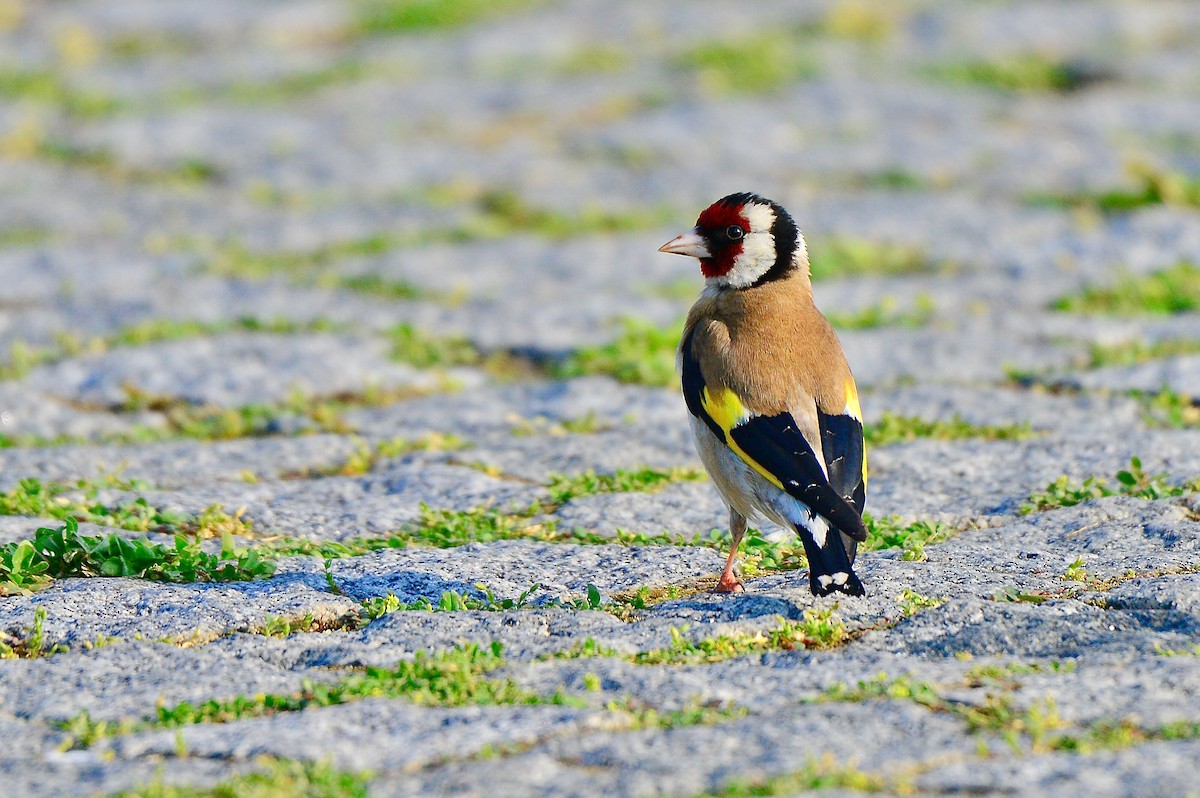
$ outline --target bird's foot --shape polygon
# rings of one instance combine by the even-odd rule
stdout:
[[[723,574],[712,592],[730,594],[744,592],[745,590],[741,582],[731,572],[727,572]]]

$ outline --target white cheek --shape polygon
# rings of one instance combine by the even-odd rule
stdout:
[[[743,208],[742,215],[748,223],[750,231],[763,232],[769,231],[773,226],[775,219],[775,215],[773,211],[768,205],[749,204]]]
[[[751,233],[744,238],[742,252],[735,261],[733,267],[722,279],[724,284],[734,288],[742,288],[750,286],[773,266],[776,258],[776,252],[774,238],[770,233]]]

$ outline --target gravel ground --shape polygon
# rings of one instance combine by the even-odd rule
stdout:
[[[1137,303],[1136,282],[1200,257],[1200,7],[1170,0],[937,3],[526,0],[416,4],[392,0],[0,0],[0,354],[0,537],[6,553],[74,511],[82,533],[172,544],[164,530],[200,528],[274,562],[270,577],[228,583],[77,576],[0,587],[0,779],[11,796],[133,795],[158,783],[242,789],[250,772],[312,762],[365,784],[369,795],[523,796],[830,794],[1174,796],[1193,793],[1200,750],[1200,503],[1190,483],[1200,472],[1200,315]],[[749,562],[744,595],[713,595],[724,511],[692,450],[682,398],[670,383],[670,331],[652,379],[621,381],[569,365],[633,329],[671,330],[700,288],[693,264],[654,251],[716,197],[745,189],[780,200],[796,217],[819,266],[816,299],[838,324],[869,424],[908,430],[872,446],[868,512],[882,523],[940,525],[931,543],[861,553],[865,598],[814,600],[803,572]],[[495,642],[504,648],[486,676],[511,691],[508,699],[365,691],[340,702],[312,699],[370,672]],[[295,704],[272,712],[228,711],[172,726],[172,708],[267,695]],[[667,482],[562,494],[563,482],[585,472],[626,475],[644,468]],[[1060,478],[1105,481],[1075,504],[1029,512],[1034,496]],[[1113,286],[1117,297],[1078,313],[1059,301]],[[475,526],[432,547],[406,538],[456,523]],[[809,628],[807,642],[765,645],[782,623]],[[391,593],[404,607],[383,615],[363,609]],[[1197,296],[1186,273],[1168,294]],[[31,505],[32,478],[52,497]],[[277,775],[274,795],[301,793]],[[1113,211],[1113,191],[1138,201]]]

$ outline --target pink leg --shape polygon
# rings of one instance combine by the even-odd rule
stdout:
[[[737,552],[746,530],[746,519],[731,508],[730,513],[731,548],[723,572],[713,592],[730,593],[744,592],[744,587],[735,575],[733,569]]]

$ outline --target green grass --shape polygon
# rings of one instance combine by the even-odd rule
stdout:
[[[1037,194],[1027,197],[1029,204],[1056,207],[1091,208],[1103,213],[1125,213],[1149,206],[1166,205],[1188,208],[1200,208],[1200,177],[1157,167],[1146,163],[1136,162],[1128,165],[1127,169],[1134,184],[1132,188],[1120,188],[1083,193],[1054,195]]]
[[[97,500],[100,489],[128,491],[148,490],[150,486],[143,481],[109,477],[101,480],[79,480],[74,483],[44,482],[35,478],[24,478],[8,491],[0,495],[0,515],[15,515],[47,517],[62,521],[67,519],[141,532],[170,531],[185,532],[197,538],[220,537],[223,533],[250,535],[252,523],[241,520],[240,513],[230,514],[214,504],[198,515],[169,511],[152,506],[140,498],[117,505],[107,505]]]
[[[624,211],[610,211],[596,206],[586,207],[575,213],[564,213],[552,208],[533,205],[516,193],[508,190],[488,190],[480,193],[475,201],[476,215],[470,227],[462,232],[470,238],[496,238],[520,233],[537,235],[553,240],[563,240],[580,236],[653,230],[675,221],[679,216],[674,208],[663,205],[647,208],[637,208]]]
[[[194,704],[186,702],[172,706],[158,706],[154,717],[132,723],[116,723],[92,720],[86,711],[62,723],[60,727],[70,735],[62,748],[86,748],[107,737],[150,730],[176,728],[203,723],[224,723],[317,707],[334,706],[368,698],[398,698],[420,705],[441,707],[551,704],[565,704],[574,702],[560,693],[544,697],[520,687],[511,678],[496,678],[488,674],[504,665],[501,645],[493,642],[489,648],[467,643],[451,650],[432,653],[418,652],[412,660],[402,660],[393,667],[368,667],[330,683],[306,680],[298,692],[287,694],[259,694]]]
[[[825,35],[864,42],[879,42],[892,34],[898,21],[896,12],[886,5],[864,0],[836,0],[826,11],[817,32]]]
[[[1084,367],[1091,369],[1132,365],[1153,360],[1200,354],[1200,340],[1178,339],[1164,339],[1154,341],[1134,340],[1110,345],[1090,344],[1088,360]]]
[[[1150,474],[1144,471],[1140,458],[1133,457],[1128,468],[1117,472],[1115,486],[1103,477],[1092,476],[1079,483],[1064,475],[1052,482],[1042,491],[1035,492],[1021,507],[1022,514],[1026,514],[1075,505],[1099,498],[1121,495],[1150,500],[1181,496],[1196,491],[1200,486],[1200,482],[1193,480],[1179,484],[1168,483],[1166,474]]]
[[[45,644],[44,625],[46,617],[46,609],[40,606],[35,609],[33,626],[27,628],[24,635],[13,635],[0,630],[0,659],[34,659],[51,656],[65,649],[57,644],[47,648]],[[4,595],[4,584],[0,582],[0,595]],[[0,562],[0,570],[4,567]],[[0,554],[1,561],[4,554]]]
[[[954,531],[941,523],[921,520],[905,523],[898,517],[876,517],[864,513],[863,519],[868,531],[868,539],[859,546],[864,551],[898,548],[903,551],[903,559],[909,561],[923,561],[925,557],[925,546],[943,542],[953,535]]]
[[[708,478],[702,469],[679,467],[665,470],[648,467],[638,469],[618,469],[610,474],[599,474],[589,471],[574,475],[552,474],[549,480],[550,500],[558,505],[573,499],[603,493],[626,492],[650,492],[658,490],[671,483],[683,481],[700,481]]]
[[[1024,707],[1016,706],[1008,694],[988,692],[981,701],[944,698],[932,684],[907,675],[892,679],[881,673],[873,679],[858,682],[857,686],[834,685],[817,698],[816,702],[833,701],[907,700],[934,712],[950,714],[964,721],[970,734],[997,734],[1016,753],[1072,752],[1083,753],[1122,749],[1153,740],[1195,739],[1200,736],[1200,723],[1183,721],[1156,727],[1142,727],[1130,720],[1103,720],[1074,728],[1061,717],[1051,696]],[[1066,673],[1073,670],[1073,663],[1043,665],[1015,663],[1007,666],[986,666],[969,670],[964,680],[966,687],[998,687],[1008,692],[1020,687],[1011,677],[1019,674],[1049,671]]]
[[[240,332],[287,334],[334,331],[340,329],[338,325],[325,319],[317,319],[307,322],[296,322],[280,318],[264,319],[252,317],[208,321],[193,319],[152,319],[121,328],[107,335],[84,338],[72,333],[64,332],[58,334],[53,345],[35,346],[23,341],[11,343],[8,360],[0,365],[0,380],[18,379],[25,376],[35,367],[55,363],[80,354],[99,354],[118,348],[144,345]]]
[[[703,89],[714,94],[759,94],[773,92],[795,82],[815,76],[818,68],[810,56],[810,49],[800,37],[788,32],[772,31],[749,36],[700,42],[676,55],[672,60],[672,66],[679,72],[694,75]]]
[[[1111,287],[1088,287],[1078,294],[1063,297],[1052,303],[1055,310],[1127,317],[1143,315],[1169,315],[1192,312],[1200,307],[1200,268],[1184,261],[1171,267],[1144,275],[1122,274]]]
[[[550,509],[536,504],[521,513],[509,513],[490,508],[477,508],[466,511],[436,510],[423,505],[418,523],[384,536],[360,538],[337,542],[321,542],[296,538],[276,540],[258,549],[263,556],[317,556],[327,558],[352,557],[383,549],[416,546],[451,548],[474,542],[492,542],[502,540],[532,540],[549,543],[584,545],[658,546],[698,546],[728,552],[729,534],[715,529],[706,534],[686,535],[665,533],[656,534],[618,530],[616,536],[606,536],[584,529],[560,529],[553,519],[535,518]],[[903,522],[897,518],[876,518],[864,515],[870,535],[861,550],[901,548],[906,560],[919,561],[925,558],[925,546],[941,542],[952,536],[953,530],[941,524],[927,521]],[[778,542],[767,539],[759,530],[749,529],[741,545],[741,571],[747,578],[808,567],[802,545],[797,538],[787,538]],[[634,611],[648,606],[652,598],[633,594],[626,602]],[[663,595],[668,599],[681,596]]]
[[[435,336],[405,323],[392,328],[387,334],[392,343],[392,359],[423,369],[438,367],[471,366],[480,364],[484,356],[465,338],[450,336]]]
[[[272,758],[260,758],[256,761],[259,771],[233,776],[210,787],[166,784],[159,778],[145,786],[110,794],[107,798],[367,798],[370,773],[341,771],[327,764]]]
[[[356,0],[353,6],[355,17],[353,32],[362,35],[389,35],[457,28],[509,13],[535,8],[543,0]]]
[[[332,269],[338,262],[353,258],[373,258],[395,250],[421,247],[439,243],[459,243],[491,240],[516,235],[532,235],[555,240],[656,229],[679,218],[675,209],[665,206],[631,208],[619,211],[592,205],[570,213],[532,204],[511,190],[472,187],[466,192],[428,190],[422,200],[435,206],[468,206],[461,220],[442,226],[427,226],[414,230],[391,231],[333,241],[305,250],[254,251],[233,240],[216,245],[196,240],[175,242],[180,248],[199,252],[207,260],[207,269],[215,274],[257,280],[281,274],[296,282],[399,299],[445,299],[407,282],[369,274],[341,275]]]
[[[220,554],[210,554],[202,550],[198,539],[176,534],[172,545],[164,546],[144,540],[130,540],[114,534],[99,536],[79,535],[76,521],[69,517],[61,528],[38,528],[33,539],[0,545],[0,595],[27,593],[47,585],[52,579],[71,577],[129,577],[155,581],[180,583],[246,581],[269,577],[274,571],[274,564],[261,558],[254,550],[236,549],[228,538],[224,539]]]
[[[372,599],[369,606],[364,602],[368,617],[372,619],[398,611],[450,612],[479,611],[497,612],[524,609],[540,586],[536,583],[524,591],[516,598],[497,598],[485,584],[475,584],[476,589],[482,593],[480,597],[462,594],[455,591],[444,591],[436,604],[422,596],[412,603],[402,603],[391,593],[381,599]],[[595,591],[597,607],[599,603],[599,591],[595,586],[589,584],[589,592]]]
[[[199,158],[184,158],[172,164],[153,167],[136,166],[119,160],[113,153],[105,149],[83,147],[60,140],[44,138],[37,142],[35,156],[73,168],[90,170],[114,182],[164,186],[182,188],[220,183],[224,178],[222,170],[215,164]]]
[[[459,451],[470,448],[471,444],[453,434],[430,433],[414,439],[407,439],[398,437],[373,443],[361,438],[356,439],[354,451],[343,461],[324,467],[309,468],[284,474],[284,478],[310,478],[318,476],[358,476],[371,472],[383,460],[397,458],[416,452]]]
[[[930,182],[926,177],[899,167],[894,167],[871,172],[862,173],[854,176],[849,182],[855,187],[891,191],[903,191],[922,190],[928,187]]]
[[[120,110],[122,105],[118,99],[102,92],[79,90],[72,87],[60,76],[48,70],[33,70],[11,67],[0,68],[0,98],[15,101],[30,101],[55,107],[72,116],[83,118],[98,118],[108,116]]]
[[[622,319],[620,333],[614,341],[604,345],[582,347],[573,351],[560,363],[552,367],[552,376],[561,379],[587,375],[606,375],[625,383],[664,387],[677,384],[678,379],[675,369],[676,353],[684,327],[682,320],[666,328],[660,328],[649,322],[631,318]]]
[[[553,71],[562,76],[576,76],[615,73],[625,71],[630,65],[632,48],[609,44],[600,44],[575,50],[554,64]]]
[[[699,794],[696,798],[751,798],[755,796],[793,796],[816,791],[835,790],[839,792],[874,793],[884,792],[906,794],[910,791],[906,782],[867,772],[853,766],[839,763],[831,753],[819,758],[810,758],[801,769],[786,774],[748,779],[740,778],[732,780],[716,791]]]
[[[428,295],[411,283],[401,280],[388,279],[380,275],[370,274],[338,277],[333,285],[337,288],[366,295],[401,301],[420,299]]]
[[[1036,436],[1028,424],[982,425],[972,424],[957,414],[948,420],[928,420],[917,417],[896,415],[885,411],[876,422],[864,426],[864,437],[868,445],[881,446],[927,438],[944,441],[971,439],[998,440],[1026,440]]]
[[[935,608],[945,603],[949,599],[942,597],[926,597],[906,587],[896,599],[905,618],[911,617],[924,610]]]
[[[152,99],[151,104],[172,107],[221,100],[252,105],[276,104],[290,102],[308,97],[326,88],[359,80],[370,75],[369,64],[356,58],[343,58],[326,66],[282,75],[263,81],[239,81],[211,88],[195,86],[177,88],[166,95]]]
[[[827,311],[826,315],[829,321],[834,327],[842,329],[874,329],[885,327],[921,328],[932,321],[938,309],[935,302],[928,294],[919,294],[910,308],[901,309],[893,297],[887,296],[875,304],[851,312]]]
[[[646,665],[688,665],[712,663],[757,653],[803,649],[827,650],[838,647],[853,638],[852,633],[834,613],[834,608],[818,609],[805,609],[803,621],[789,621],[781,618],[777,627],[760,632],[725,634],[693,641],[685,637],[686,627],[682,630],[671,627],[672,644],[666,648],[640,652],[629,659],[632,663]]]
[[[1166,388],[1156,393],[1133,391],[1130,395],[1141,404],[1145,423],[1151,427],[1185,429],[1200,426],[1200,408],[1192,398]]]
[[[914,245],[895,243],[882,243],[864,239],[837,237],[815,240],[809,243],[810,274],[814,281],[865,276],[899,276],[932,272],[946,269],[947,265],[937,263],[929,258],[923,248]]]
[[[0,248],[37,246],[54,238],[54,232],[50,229],[38,226],[18,226],[0,228]]]
[[[571,418],[562,418],[555,420],[540,416],[531,419],[515,415],[509,416],[507,420],[511,423],[510,431],[512,435],[522,437],[540,435],[560,436],[582,434],[593,434],[611,429],[611,425],[599,419],[594,411],[588,411],[585,415]]]
[[[1099,73],[1089,71],[1057,58],[1034,53],[1027,53],[989,60],[969,60],[931,65],[924,70],[929,76],[949,82],[985,86],[1006,91],[1023,92],[1047,92],[1066,93],[1081,89],[1100,79]]]

